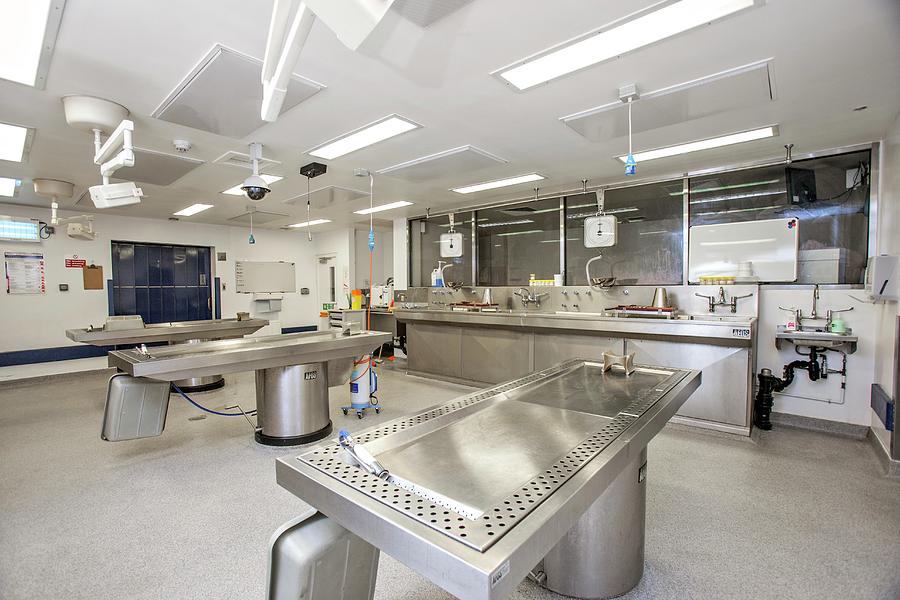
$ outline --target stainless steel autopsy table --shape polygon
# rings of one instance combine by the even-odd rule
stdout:
[[[304,554],[300,564],[321,564],[330,553],[358,572],[344,575],[362,590],[356,595],[336,596],[348,600],[372,598],[364,591],[374,585],[374,572],[367,578],[364,565],[377,565],[377,553],[381,549],[463,600],[504,600],[530,572],[548,589],[577,598],[604,598],[624,594],[638,583],[643,571],[647,445],[700,383],[699,371],[639,365],[631,375],[623,367],[576,359],[364,431],[353,438],[389,471],[379,477],[361,468],[338,443],[330,442],[296,456],[277,459],[277,482],[350,533],[331,537],[350,551],[317,550],[319,563]],[[287,598],[299,584],[294,573],[309,574],[309,570],[288,568],[300,541],[307,548],[322,531],[322,520],[307,519],[282,528],[273,539],[269,586],[269,600]],[[364,559],[367,546],[375,559]]]
[[[233,318],[147,324],[140,328],[108,330],[102,327],[96,328],[66,329],[66,336],[73,341],[98,346],[132,345],[163,342],[171,344],[182,343],[196,344],[202,341],[238,338],[251,334],[268,325],[269,320],[254,318],[241,320]],[[198,391],[214,389],[224,386],[224,379],[220,373],[203,376],[191,375],[174,382],[181,388],[187,391]]]
[[[149,348],[112,351],[108,356],[109,364],[134,377],[143,377],[165,381],[176,381],[188,375],[199,376],[255,370],[256,376],[257,421],[256,440],[271,445],[296,445],[321,439],[331,433],[328,402],[328,386],[344,383],[348,380],[354,359],[366,354],[391,339],[391,333],[368,331],[345,335],[338,331],[323,331],[225,340]]]

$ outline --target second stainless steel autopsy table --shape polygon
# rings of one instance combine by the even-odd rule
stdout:
[[[326,331],[246,338],[142,349],[121,350],[108,353],[109,364],[134,377],[143,377],[165,381],[176,381],[190,374],[196,376],[256,370],[257,429],[255,436],[260,443],[271,445],[297,445],[322,439],[330,433],[332,426],[329,416],[328,386],[347,382],[354,360],[391,340],[391,333],[365,331],[350,335],[332,331]]]
[[[66,330],[66,336],[73,341],[98,346],[134,345],[161,342],[172,344],[183,343],[195,344],[202,341],[240,338],[255,332],[269,324],[269,320],[256,318],[246,319],[231,318],[147,324],[134,328],[108,330],[104,327],[94,327]],[[200,391],[218,388],[224,386],[224,379],[220,373],[201,376],[192,374],[173,382],[186,391]]]
[[[281,600],[308,583],[290,580],[311,569],[291,566],[312,564],[329,555],[345,560],[350,572],[343,575],[362,591],[336,596],[349,600],[370,598],[375,574],[368,575],[381,549],[463,600],[505,600],[529,572],[550,589],[575,598],[605,598],[624,594],[637,584],[643,571],[647,445],[700,383],[699,371],[641,366],[628,375],[623,367],[576,359],[357,434],[354,439],[388,470],[379,477],[361,468],[339,444],[333,442],[276,462],[277,481],[350,533],[332,539],[346,551],[322,550],[315,560],[306,549],[300,560],[289,555],[323,531],[321,519],[293,522],[274,537],[269,586],[269,600]]]

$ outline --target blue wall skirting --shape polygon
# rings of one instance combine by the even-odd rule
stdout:
[[[37,363],[105,356],[109,351],[114,349],[114,346],[101,347],[86,345],[70,346],[4,352],[0,354],[0,367]]]
[[[314,325],[309,325],[307,326],[289,327],[281,329],[282,334],[305,332],[316,331],[317,327]]]
[[[0,367],[78,359],[105,356],[110,350],[115,350],[116,346],[94,346],[83,344],[82,345],[45,348],[16,351],[0,352]],[[282,333],[292,333],[316,331],[317,327],[313,325],[282,328]],[[165,342],[147,344],[148,346],[165,345]]]

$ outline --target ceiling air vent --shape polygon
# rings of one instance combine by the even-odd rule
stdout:
[[[213,161],[213,163],[227,165],[237,167],[248,170],[252,170],[252,163],[249,155],[247,154],[234,151],[228,151]],[[270,167],[280,165],[282,162],[263,157],[259,161],[259,167],[261,172],[265,172]]]
[[[132,181],[163,186],[169,185],[205,163],[202,160],[135,147],[134,151],[135,155],[135,166],[118,170],[114,179],[124,181]]]
[[[753,106],[758,106],[776,99],[773,69],[773,59],[767,59],[642,94],[633,105],[633,133],[639,133],[710,116]],[[592,141],[603,141],[613,138],[625,137],[628,132],[627,112],[621,100],[616,101],[560,118],[563,123],[577,133]]]
[[[423,28],[427,27],[453,13],[471,2],[473,0],[396,0],[390,8],[406,19]]]
[[[471,173],[488,167],[507,163],[508,161],[474,146],[466,145],[417,158],[382,169],[376,173],[411,182],[419,183],[430,182],[462,173]]]
[[[233,138],[243,138],[266,124],[260,117],[262,98],[262,61],[216,43],[153,112],[151,116],[170,122]],[[289,83],[281,115],[326,87],[294,73]]]
[[[289,217],[289,215],[285,214],[271,212],[258,210],[253,211],[249,210],[245,212],[228,219],[229,222],[236,224],[249,225],[250,221],[250,215],[253,214],[253,225],[262,225]]]
[[[338,186],[329,186],[312,190],[309,195],[311,206],[319,208],[333,207],[350,203],[361,198],[368,198],[368,192],[351,189]],[[303,193],[285,200],[282,202],[289,205],[305,204],[307,197],[307,193]]]

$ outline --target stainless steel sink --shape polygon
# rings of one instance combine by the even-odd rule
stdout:
[[[858,337],[849,333],[833,333],[821,331],[777,331],[775,341],[776,347],[781,350],[783,343],[790,343],[796,346],[824,348],[842,350],[848,354],[856,353]]]
[[[690,320],[703,321],[726,322],[746,322],[750,321],[752,317],[741,315],[730,315],[708,314],[693,314],[688,316]]]

